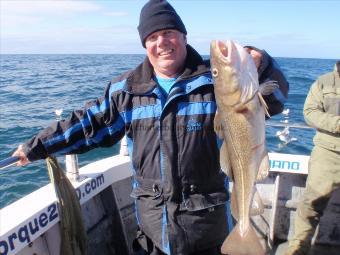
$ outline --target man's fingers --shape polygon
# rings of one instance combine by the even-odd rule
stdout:
[[[22,145],[19,145],[17,149],[12,155],[12,156],[16,156],[20,158],[21,159],[17,162],[17,166],[22,166],[26,165],[30,162],[24,152],[23,147]]]
[[[269,80],[269,81],[264,82],[259,85],[262,86],[273,86],[278,88],[279,86],[277,81],[273,80]]]
[[[259,90],[262,95],[268,95],[272,94],[275,90],[279,88],[278,82],[273,80],[270,80],[260,84],[259,86]]]

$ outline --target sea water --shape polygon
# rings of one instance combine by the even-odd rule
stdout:
[[[72,110],[82,108],[85,102],[102,96],[105,87],[112,78],[136,66],[144,59],[145,55],[0,55],[0,160],[9,157],[20,143],[24,142],[57,118],[54,111],[62,109],[62,117],[66,118]],[[284,107],[290,111],[288,115],[281,114],[273,117],[273,121],[304,124],[302,111],[305,98],[311,85],[318,76],[332,70],[336,60],[318,59],[286,58],[276,58],[290,84],[289,98]],[[13,166],[0,171],[0,209],[5,206],[35,190],[49,182],[45,160],[40,160],[23,167]],[[290,129],[289,137],[293,140],[287,144],[278,138],[277,132],[282,131],[283,127],[274,127],[268,126],[266,132],[269,151],[294,154],[309,155],[313,145],[312,140],[315,131],[311,129]],[[120,145],[116,145],[111,148],[97,149],[78,156],[80,167],[96,160],[118,154]]]

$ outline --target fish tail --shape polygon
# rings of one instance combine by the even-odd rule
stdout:
[[[255,231],[251,225],[244,234],[243,237],[240,233],[240,229],[239,224],[238,222],[237,224],[229,235],[228,235],[221,248],[221,253],[224,255],[265,255],[265,251],[262,246],[257,235],[256,235]]]

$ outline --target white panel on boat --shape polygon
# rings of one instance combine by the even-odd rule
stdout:
[[[278,153],[269,153],[270,165],[270,171],[281,172],[293,173],[304,174],[308,174],[308,166],[309,156],[299,155],[288,154]]]

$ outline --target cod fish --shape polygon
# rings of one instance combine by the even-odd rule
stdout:
[[[249,54],[245,51],[243,47],[231,41],[222,42],[217,40],[211,42],[210,62],[211,60],[211,70],[214,81],[215,96],[217,104],[217,113],[215,119],[215,132],[223,141],[220,153],[221,166],[233,181],[233,188],[231,196],[231,201],[232,213],[237,223],[232,232],[228,235],[221,248],[222,254],[237,255],[264,255],[265,251],[260,242],[250,221],[250,213],[253,198],[259,197],[256,192],[255,185],[256,180],[261,179],[267,176],[269,169],[269,160],[265,142],[265,114],[268,113],[266,104],[259,92],[258,75],[254,62]]]

